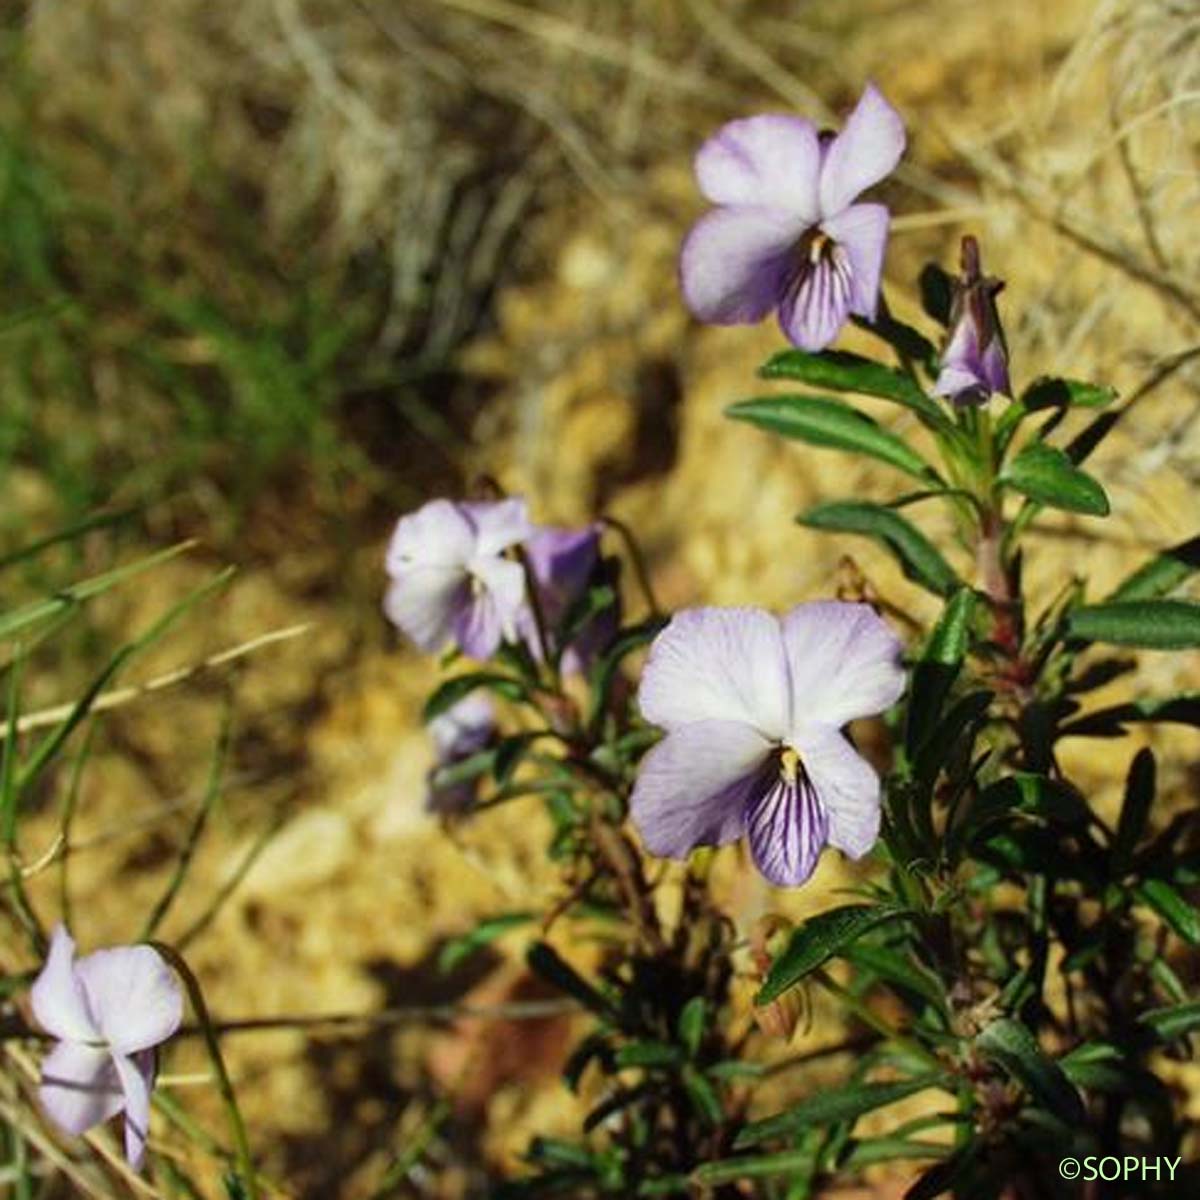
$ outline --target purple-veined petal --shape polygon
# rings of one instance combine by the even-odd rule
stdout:
[[[498,607],[493,597],[487,591],[479,591],[456,611],[453,624],[454,639],[465,655],[479,661],[486,661],[495,653],[504,637],[504,630]]]
[[[637,696],[645,719],[670,730],[696,721],[737,722],[754,727],[769,740],[783,737],[790,723],[787,665],[778,618],[760,608],[706,608],[688,609],[677,614],[653,642]]]
[[[149,1130],[150,1110],[150,1098],[154,1077],[153,1056],[151,1052],[130,1057],[120,1054],[113,1054],[112,1061],[124,1095],[124,1130],[126,1159],[135,1171],[141,1166]]]
[[[867,604],[832,601],[819,601],[798,605],[781,619],[790,672],[796,724],[818,724],[836,729],[850,720],[883,712],[897,700],[904,690],[905,675],[900,662],[903,644]]]
[[[470,600],[470,579],[464,567],[457,564],[443,565],[409,564],[395,575],[385,594],[384,613],[419,649],[430,653],[440,651],[453,634],[455,623]]]
[[[771,744],[750,726],[734,721],[702,720],[672,731],[643,758],[630,803],[630,815],[650,853],[681,859],[697,846],[726,844],[744,833],[746,804],[761,783],[762,773],[771,755]]]
[[[881,276],[890,219],[886,206],[874,203],[854,204],[822,223],[822,228],[847,252],[851,267],[850,311],[871,320],[876,316]]]
[[[530,537],[535,530],[529,519],[527,502],[521,497],[511,497],[498,501],[462,503],[461,507],[473,525],[475,532],[474,556],[495,556],[505,549]]]
[[[704,215],[691,229],[682,248],[680,260],[680,282],[684,300],[694,315],[704,322],[723,325],[759,322],[777,305],[790,270],[795,245],[805,228],[805,221],[778,209],[748,208],[717,208]]]
[[[65,926],[59,922],[53,931],[46,962],[32,986],[30,995],[33,1012],[40,1025],[57,1038],[80,1042],[99,1040],[100,1035],[75,968],[75,944]]]
[[[828,816],[828,843],[853,858],[860,858],[870,850],[877,839],[881,820],[880,781],[874,770],[836,729],[814,725],[798,730],[795,743],[802,765]]]
[[[695,158],[695,172],[703,194],[716,205],[761,206],[787,210],[808,224],[815,223],[818,213],[818,184],[820,168],[820,154],[816,129],[810,121],[790,115],[764,114],[729,122],[705,142]]]
[[[68,1133],[78,1136],[122,1110],[124,1095],[109,1051],[105,1048],[63,1040],[43,1059],[39,1095],[44,1109],[55,1124]]]
[[[796,269],[783,294],[779,308],[779,323],[786,337],[800,348],[810,352],[817,352],[828,346],[837,336],[847,319],[851,308],[854,285],[852,263],[844,247],[834,245],[818,251],[817,258]]]
[[[526,601],[525,588],[525,574],[519,563],[496,557],[476,557],[469,565],[471,579],[469,599],[454,616],[454,633],[458,644],[469,657],[485,661],[494,654],[502,640],[516,639]]]
[[[399,576],[413,563],[447,566],[463,563],[475,552],[476,534],[473,524],[459,505],[444,499],[437,499],[429,502],[414,512],[400,518],[390,540],[386,556],[386,571],[393,576]]]
[[[115,1052],[126,1054],[156,1046],[171,1036],[179,1026],[183,1013],[183,995],[175,975],[157,951],[148,946],[130,946],[97,951],[78,961],[77,970],[103,1038]]]
[[[865,189],[881,180],[895,168],[905,148],[906,138],[901,118],[873,84],[869,84],[840,132],[826,149],[822,161],[819,191],[821,215],[825,218],[832,217],[846,208]]]
[[[780,771],[773,780],[766,781],[760,792],[752,800],[747,811],[747,835],[752,858],[761,873],[775,886],[799,886],[810,877],[826,843],[828,816],[817,792],[801,771],[790,778]]]

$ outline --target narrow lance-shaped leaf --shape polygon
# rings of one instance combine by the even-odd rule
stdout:
[[[1165,596],[1183,583],[1195,572],[1200,569],[1200,535],[1164,551],[1146,563],[1121,583],[1106,599],[1111,602],[1157,599]]]
[[[771,1138],[790,1136],[808,1127],[851,1121],[866,1113],[896,1102],[920,1091],[945,1084],[945,1077],[938,1073],[928,1073],[911,1079],[884,1083],[859,1083],[814,1095],[779,1114],[748,1124],[738,1135],[734,1143],[735,1148],[743,1148],[756,1145]]]
[[[1142,902],[1155,911],[1172,930],[1191,945],[1200,945],[1200,914],[1171,884],[1162,879],[1150,878],[1140,882],[1134,889],[1135,894]]]
[[[849,905],[827,911],[812,917],[793,931],[785,948],[772,964],[762,987],[754,999],[757,1005],[767,1005],[830,959],[855,943],[863,934],[884,923],[907,915],[907,909],[870,905]]]
[[[945,433],[955,428],[940,406],[907,373],[849,352],[833,350],[811,353],[797,349],[788,349],[773,356],[760,370],[760,376],[769,379],[790,379],[818,387],[890,400],[916,412],[929,427]]]
[[[897,558],[906,577],[938,595],[947,596],[962,585],[953,570],[933,544],[913,525],[897,513],[883,506],[862,502],[847,501],[824,504],[814,507],[798,518],[800,523],[811,528],[858,534],[871,537],[883,543]]]
[[[1033,441],[1024,447],[1002,471],[1000,480],[1014,490],[1041,504],[1084,515],[1107,516],[1110,510],[1109,502],[1100,484],[1073,464],[1063,451],[1039,441]]]
[[[969,588],[963,587],[954,594],[934,630],[914,672],[907,718],[906,743],[910,757],[925,742],[940,716],[944,702],[958,674],[969,647],[971,623],[975,608],[975,593]]]
[[[1200,1001],[1192,1001],[1183,1004],[1150,1010],[1142,1014],[1138,1019],[1140,1023],[1148,1027],[1163,1041],[1170,1041],[1188,1034],[1200,1028]]]
[[[1184,649],[1200,646],[1200,604],[1177,600],[1133,600],[1110,602],[1080,607],[1068,614],[1068,631],[1071,636],[1086,641],[1153,649]]]
[[[1117,398],[1117,392],[1113,388],[1088,382],[1058,377],[1041,377],[1033,382],[1021,395],[1020,401],[1029,412],[1055,407],[1103,408]]]
[[[866,455],[889,464],[925,482],[937,482],[939,478],[933,468],[902,439],[881,426],[866,414],[841,401],[830,397],[783,395],[756,398],[736,403],[725,410],[728,416],[791,439],[819,446],[840,449]]]
[[[428,722],[445,712],[474,691],[483,688],[509,699],[516,700],[525,696],[525,689],[521,681],[509,676],[493,672],[472,672],[445,680],[428,699],[423,712],[423,721]]]
[[[1111,851],[1114,874],[1118,877],[1128,869],[1134,852],[1145,831],[1156,788],[1156,765],[1153,752],[1144,746],[1134,758],[1127,776],[1123,802]]]
[[[1060,1118],[1072,1124],[1083,1124],[1085,1114],[1079,1096],[1060,1066],[1043,1052],[1029,1029],[1019,1021],[1009,1018],[1000,1018],[986,1026],[975,1039],[975,1044],[984,1057],[994,1062],[1026,1088],[1034,1099]]]

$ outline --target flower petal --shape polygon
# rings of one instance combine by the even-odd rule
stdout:
[[[463,566],[456,564],[408,564],[395,575],[385,595],[383,608],[386,615],[421,650],[432,653],[440,650],[452,636],[455,623],[469,603],[470,593],[469,577]]]
[[[480,660],[486,660],[495,653],[502,639],[516,640],[525,604],[525,573],[519,563],[493,556],[473,559],[469,567],[472,580],[470,597],[453,615],[454,636],[465,655]]]
[[[841,212],[866,188],[882,179],[895,168],[905,148],[906,136],[900,116],[873,84],[869,84],[841,131],[825,151],[822,162],[819,187],[821,215],[830,218]]]
[[[148,1136],[150,1116],[150,1096],[154,1080],[154,1057],[152,1052],[129,1057],[115,1053],[112,1059],[124,1096],[124,1125],[126,1158],[132,1168],[140,1169]]]
[[[78,1136],[122,1110],[124,1103],[122,1089],[110,1054],[106,1048],[85,1045],[71,1041],[61,1041],[42,1062],[39,1096],[46,1113],[65,1132]]]
[[[53,931],[46,962],[32,986],[30,995],[33,1012],[40,1025],[57,1038],[80,1042],[99,1040],[100,1036],[81,984],[76,974],[74,958],[75,944],[65,926],[60,922]]]
[[[860,858],[870,850],[877,839],[881,820],[880,781],[874,770],[836,729],[814,725],[797,731],[795,745],[801,757],[801,764],[813,786],[828,817],[828,843],[855,858]]]
[[[751,608],[708,608],[688,609],[677,614],[654,641],[641,679],[638,700],[646,720],[671,730],[695,721],[737,722],[752,726],[768,739],[783,737],[790,723],[787,663],[778,619],[764,610]]]
[[[797,723],[813,723],[836,729],[851,719],[880,713],[892,705],[904,691],[905,675],[900,663],[902,643],[869,605],[836,601],[817,601],[798,606],[783,617],[782,624],[791,675],[793,709]]]
[[[826,843],[828,820],[823,804],[811,783],[800,774],[793,781],[778,775],[751,803],[747,812],[747,834],[752,858],[763,876],[777,886],[799,886],[810,877]]]
[[[760,322],[778,303],[787,278],[794,247],[805,227],[805,222],[779,209],[747,208],[716,208],[697,221],[685,239],[680,258],[680,284],[685,303],[697,318],[711,324],[739,324]]]
[[[532,571],[539,586],[539,597],[544,616],[552,626],[559,623],[572,603],[582,594],[590,578],[599,555],[599,526],[592,525],[579,529],[545,527],[538,529],[524,547]]]
[[[873,321],[877,311],[880,282],[890,219],[886,205],[866,203],[850,206],[838,215],[823,222],[821,227],[841,245],[849,257],[851,268],[851,311]]]
[[[729,122],[705,142],[696,156],[695,169],[700,188],[708,199],[718,205],[757,206],[785,209],[810,224],[816,222],[820,155],[817,131],[809,120],[782,114],[764,114]]]
[[[511,497],[499,501],[463,503],[460,507],[474,526],[475,536],[474,556],[495,556],[505,549],[532,536],[534,528],[529,519],[527,502],[521,497]]]
[[[179,983],[161,956],[149,946],[130,946],[98,951],[80,960],[76,966],[90,1006],[104,1039],[114,1051],[125,1054],[159,1045],[174,1033],[182,1020],[183,998]]]
[[[448,566],[466,561],[475,551],[476,537],[474,525],[459,505],[444,499],[436,499],[398,521],[388,546],[386,557],[386,569],[390,575],[397,576],[413,563]]]
[[[651,854],[681,859],[697,846],[725,844],[743,835],[746,803],[761,784],[761,773],[771,754],[771,744],[750,726],[734,721],[699,721],[670,732],[664,740],[650,750],[642,761],[630,804],[630,815]]]
[[[796,345],[809,352],[817,352],[828,346],[836,337],[845,323],[851,308],[853,289],[853,269],[849,256],[843,247],[836,246],[795,272],[782,297],[779,308],[779,323],[786,336]]]

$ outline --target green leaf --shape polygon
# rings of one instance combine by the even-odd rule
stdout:
[[[1063,451],[1039,441],[1033,441],[1026,445],[1002,471],[1000,480],[1018,492],[1039,503],[1071,512],[1105,517],[1110,511],[1109,502],[1100,484],[1075,466]]]
[[[818,387],[890,400],[918,413],[929,427],[948,433],[954,428],[941,407],[908,375],[901,371],[849,352],[828,350],[816,354],[796,349],[789,349],[776,354],[760,370],[760,376],[769,379],[790,379]]]
[[[88,599],[99,595],[191,549],[195,542],[181,543],[146,557],[62,589],[50,597],[29,604],[0,616],[0,639],[9,638],[30,625],[71,608]]]
[[[1091,821],[1091,812],[1082,796],[1066,784],[1034,773],[1017,772],[986,787],[947,836],[948,848],[953,856],[964,845],[978,843],[981,839],[1013,823],[1013,818],[1020,816],[1036,817],[1053,825],[1068,829],[1084,829]]]
[[[614,1015],[613,1008],[608,999],[584,979],[546,942],[535,942],[529,947],[526,957],[528,965],[533,972],[566,994],[575,998],[589,1010],[603,1017],[610,1018]]]
[[[693,1184],[706,1187],[712,1187],[745,1179],[771,1178],[782,1175],[792,1176],[796,1171],[810,1169],[813,1162],[812,1150],[791,1150],[771,1155],[751,1156],[713,1161],[694,1170],[689,1178]]]
[[[840,1170],[857,1170],[873,1164],[900,1160],[933,1159],[945,1159],[952,1151],[951,1145],[914,1139],[884,1136],[855,1143],[847,1156],[839,1165]]]
[[[1168,594],[1188,579],[1190,575],[1200,569],[1200,537],[1195,537],[1161,553],[1146,563],[1121,583],[1107,599],[1111,601],[1126,601],[1158,599]]]
[[[450,973],[462,962],[477,951],[489,945],[511,929],[518,927],[535,919],[535,914],[528,912],[514,912],[495,916],[483,921],[467,933],[449,940],[441,947],[437,960],[438,970],[443,973]]]
[[[473,672],[448,679],[438,686],[425,705],[422,720],[427,723],[448,710],[475,690],[484,688],[510,700],[519,700],[525,697],[526,691],[521,681],[510,676],[492,672]]]
[[[1059,739],[1071,736],[1116,737],[1125,734],[1125,724],[1142,722],[1177,723],[1200,728],[1200,691],[1163,698],[1144,698],[1105,708],[1096,710],[1060,727],[1058,734]]]
[[[1200,646],[1200,604],[1177,600],[1135,600],[1111,602],[1077,608],[1068,614],[1068,629],[1070,636],[1087,641],[1152,649],[1182,649]]]
[[[1134,889],[1134,893],[1144,904],[1153,909],[1174,932],[1192,945],[1200,945],[1200,916],[1195,908],[1167,882],[1161,879],[1152,878],[1141,881]]]
[[[681,1064],[683,1057],[680,1047],[669,1043],[649,1041],[640,1041],[626,1044],[617,1049],[614,1057],[617,1068],[647,1068],[677,1066]]]
[[[1137,754],[1131,764],[1126,781],[1123,802],[1111,850],[1114,876],[1121,876],[1128,870],[1136,847],[1145,832],[1156,789],[1156,765],[1153,752],[1144,746]]]
[[[718,1127],[723,1121],[725,1116],[723,1106],[715,1086],[691,1064],[685,1064],[681,1073],[682,1083],[694,1110],[700,1118],[712,1127]]]
[[[861,969],[873,974],[893,988],[928,1001],[938,1012],[947,1012],[947,1002],[941,982],[935,973],[899,951],[861,942],[844,952],[847,959]]]
[[[953,595],[934,630],[914,671],[907,716],[906,743],[910,757],[914,756],[928,738],[940,717],[943,705],[969,648],[972,618],[975,610],[976,595],[972,589],[964,586]]]
[[[867,932],[885,923],[908,915],[909,909],[871,905],[849,905],[826,911],[810,918],[793,931],[785,948],[772,964],[765,980],[754,1000],[757,1005],[767,1005],[821,966],[830,958],[841,953]]]
[[[1118,397],[1114,388],[1081,381],[1055,377],[1041,377],[1033,382],[1021,395],[1020,402],[1028,412],[1055,407],[1104,408]]]
[[[937,472],[902,439],[884,428],[866,414],[841,401],[830,397],[783,395],[757,398],[736,403],[726,409],[726,415],[788,438],[819,446],[835,448],[866,455],[889,464],[925,482],[937,482]]]
[[[734,1141],[734,1149],[742,1149],[776,1137],[789,1136],[811,1126],[822,1126],[854,1120],[864,1114],[886,1106],[928,1088],[944,1086],[946,1077],[940,1073],[928,1073],[911,1079],[884,1083],[861,1083],[815,1094],[783,1112],[749,1124],[743,1128]]]
[[[1059,1064],[1045,1054],[1028,1028],[1012,1018],[1000,1018],[984,1028],[974,1040],[979,1052],[1024,1086],[1033,1098],[1063,1120],[1081,1126],[1086,1117],[1078,1094]]]
[[[880,540],[897,558],[906,577],[938,595],[948,596],[962,586],[953,570],[932,543],[909,522],[897,513],[885,507],[865,502],[847,501],[817,505],[798,518],[799,522],[809,528],[859,534]]]
[[[702,996],[694,996],[684,1006],[679,1015],[677,1023],[677,1034],[689,1057],[695,1057],[704,1036],[708,1016],[706,999]]]
[[[1171,1041],[1184,1036],[1200,1028],[1200,1001],[1193,1001],[1183,1004],[1150,1010],[1142,1014],[1138,1019],[1140,1023],[1147,1026],[1163,1041]]]
[[[896,319],[881,301],[876,318],[871,321],[856,316],[851,318],[854,324],[870,332],[891,346],[901,360],[920,364],[932,378],[936,374],[937,352],[932,343],[911,326]]]

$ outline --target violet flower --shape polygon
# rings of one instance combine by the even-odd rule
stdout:
[[[479,781],[478,777],[441,784],[437,782],[439,773],[464,761],[485,748],[492,739],[496,729],[495,712],[491,701],[485,693],[476,690],[429,722],[428,730],[434,743],[437,760],[436,766],[430,773],[426,804],[427,811],[444,815],[462,814],[472,808],[477,796]]]
[[[504,640],[516,638],[518,618],[525,600],[525,578],[520,564],[503,556],[504,551],[528,538],[533,533],[524,499],[512,498],[493,502],[453,502],[440,498],[399,519],[387,551],[386,568],[392,581],[383,603],[387,616],[422,650],[436,653],[452,640],[470,657],[486,661]]]
[[[725,844],[745,836],[758,870],[775,885],[796,886],[809,878],[826,843],[857,859],[868,852],[877,838],[880,821],[880,782],[839,729],[852,719],[882,712],[898,699],[904,688],[900,641],[868,605],[833,601],[802,604],[781,618],[755,608],[700,608],[679,613],[653,643],[638,694],[643,716],[666,730],[666,737],[644,757],[631,800],[631,815],[650,852],[681,859],[697,846]]]
[[[961,256],[962,274],[955,284],[950,316],[950,334],[941,361],[941,370],[934,387],[935,394],[948,397],[957,405],[985,404],[992,394],[1011,396],[1007,347],[996,306],[996,297],[1004,287],[1003,281],[982,274],[978,243],[972,236],[962,238]]]
[[[548,639],[552,638],[574,605],[581,600],[593,580],[600,561],[600,525],[593,524],[580,529],[540,527],[525,545],[525,554],[538,591],[538,600]],[[597,613],[575,632],[568,645],[562,649],[561,670],[568,675],[585,673],[594,657],[608,645],[617,629],[618,615],[614,606]],[[525,639],[535,657],[543,658],[532,611],[527,609],[523,625]]]
[[[149,946],[131,946],[100,950],[75,962],[75,943],[62,923],[53,932],[47,961],[31,989],[32,1009],[39,1023],[60,1041],[42,1063],[40,1099],[49,1117],[66,1132],[77,1136],[123,1111],[127,1160],[135,1169],[141,1164],[148,1132],[151,1093],[156,1069],[154,1048],[171,1037],[182,1020],[183,998],[178,982],[159,954]]]
[[[820,351],[832,342],[851,313],[875,319],[889,219],[888,208],[878,203],[853,203],[858,195],[893,171],[906,145],[901,118],[873,85],[868,85],[839,135],[820,134],[810,120],[788,115],[761,115],[730,122],[701,147],[694,165],[701,192],[717,206],[694,226],[684,244],[679,267],[686,304],[700,320],[716,324],[757,323],[775,308],[784,334],[806,351]]]

